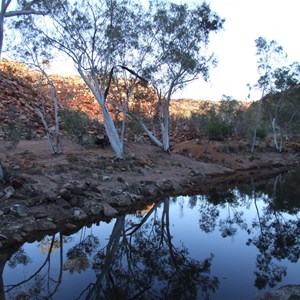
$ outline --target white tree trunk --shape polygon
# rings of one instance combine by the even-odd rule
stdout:
[[[170,147],[169,140],[169,102],[167,102],[164,113],[164,120],[163,118],[164,123],[162,128],[163,128],[162,134],[163,148],[164,151],[168,152]]]
[[[101,98],[99,94],[97,99],[97,97],[96,97],[101,108],[103,116],[106,132],[111,145],[115,153],[117,159],[124,159],[123,143],[120,139],[116,128],[106,106],[105,107],[104,98],[103,96],[103,103],[101,103]],[[98,99],[99,97],[100,101]]]
[[[81,63],[81,59],[79,59],[78,66],[78,71],[84,81],[88,86],[92,92],[99,104],[101,109],[104,121],[104,124],[108,138],[113,149],[115,153],[117,159],[124,159],[123,142],[124,141],[120,140],[118,133],[111,116],[109,113],[105,103],[104,93],[101,92],[96,78],[93,79],[95,86],[92,83],[83,72],[82,70]]]
[[[52,96],[53,105],[54,109],[55,129],[55,153],[60,154],[62,153],[62,150],[60,140],[59,120],[58,111],[58,103],[57,96],[54,84],[53,83],[47,74],[43,69],[39,67],[42,73],[43,73],[47,80],[49,85],[50,85],[50,89]]]
[[[271,124],[272,122],[273,136],[274,144],[276,149],[279,150],[278,142],[277,138],[276,125],[276,121],[274,117],[272,121]]]
[[[158,147],[163,148],[163,145],[155,136],[147,127],[144,123],[135,116],[132,114],[128,113],[128,115],[129,115],[137,121],[148,136],[154,144],[156,144]]]
[[[57,153],[56,152],[54,145],[52,136],[50,132],[49,128],[44,115],[40,109],[37,109],[35,110],[36,112],[40,117],[43,123],[44,127],[46,131],[47,136],[50,146],[52,155],[53,154]]]
[[[279,149],[278,148],[279,152],[282,152],[283,146],[283,131],[281,127],[280,129],[280,136]]]
[[[257,135],[257,127],[260,121],[261,110],[262,106],[262,100],[264,93],[263,91],[262,97],[259,101],[259,105],[256,117],[256,120],[254,128],[253,137],[251,148],[251,153],[253,154],[256,143]]]
[[[3,46],[4,32],[4,16],[5,12],[4,10],[3,3],[1,8],[0,15],[0,61],[1,59],[2,50]]]

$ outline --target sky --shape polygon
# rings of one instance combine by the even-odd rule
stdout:
[[[214,52],[219,62],[217,67],[210,72],[210,82],[206,83],[202,80],[198,80],[190,84],[182,91],[176,93],[174,98],[187,98],[211,100],[221,100],[222,95],[230,96],[238,100],[246,100],[248,95],[247,83],[253,84],[258,80],[255,40],[260,36],[264,37],[268,41],[275,40],[283,49],[288,55],[288,64],[295,61],[300,62],[300,44],[299,40],[300,18],[300,0],[207,0],[212,10],[216,12],[220,17],[225,18],[224,29],[211,37],[210,47]],[[260,92],[251,92],[250,100],[256,100],[260,98]]]
[[[174,94],[172,98],[186,98],[212,100],[221,100],[222,95],[230,96],[238,100],[246,100],[249,93],[246,83],[255,84],[259,76],[257,72],[256,53],[255,40],[262,35],[267,41],[275,40],[283,49],[288,55],[288,64],[295,61],[300,62],[300,44],[299,40],[300,18],[300,0],[206,0],[210,5],[211,9],[217,13],[221,18],[225,18],[224,28],[219,32],[211,36],[210,47],[218,60],[218,66],[210,71],[210,81],[207,83],[200,79],[189,84],[185,89]],[[171,0],[178,3],[193,3],[202,2],[202,0]],[[252,91],[249,100],[258,100],[261,93]],[[62,66],[60,61],[59,65]]]

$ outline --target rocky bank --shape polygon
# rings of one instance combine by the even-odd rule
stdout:
[[[175,145],[171,155],[165,154],[157,147],[147,144],[128,142],[125,147],[126,159],[122,161],[116,161],[110,147],[100,148],[84,149],[77,144],[67,141],[63,143],[63,154],[58,156],[52,156],[46,139],[22,141],[15,148],[7,150],[5,141],[0,142],[0,158],[4,172],[4,177],[0,185],[0,248],[9,247],[16,244],[40,239],[47,233],[52,233],[60,231],[66,234],[70,234],[78,230],[81,226],[104,220],[108,221],[115,216],[136,211],[143,208],[147,205],[168,196],[185,195],[206,192],[212,187],[220,188],[221,184],[226,184],[249,179],[253,175],[262,177],[295,167],[299,162],[299,156],[297,152],[289,153],[261,152],[257,160],[249,160],[249,154],[219,152],[216,145],[209,142],[192,142]]]

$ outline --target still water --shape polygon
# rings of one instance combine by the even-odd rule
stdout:
[[[6,299],[253,299],[267,291],[289,284],[300,284],[300,211],[299,199],[300,193],[300,171],[291,174],[281,175],[259,184],[251,180],[242,186],[229,188],[225,191],[215,189],[206,195],[173,197],[151,205],[133,215],[122,216],[108,223],[102,222],[89,228],[85,227],[71,236],[64,236],[59,233],[53,236],[47,236],[41,241],[23,245],[4,265],[3,280]]]

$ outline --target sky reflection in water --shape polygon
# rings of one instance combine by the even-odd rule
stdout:
[[[102,222],[89,228],[84,228],[72,236],[68,237],[57,234],[53,237],[46,236],[42,241],[24,245],[5,265],[3,276],[7,300],[23,294],[23,299],[41,298],[64,299],[131,299],[135,297],[141,299],[252,299],[268,290],[288,284],[300,284],[300,270],[299,266],[300,238],[299,208],[287,204],[289,197],[295,197],[293,187],[283,188],[284,177],[277,177],[267,186],[248,185],[223,192],[215,190],[206,196],[182,197],[172,198],[150,207],[142,214],[130,215],[113,220],[109,224]]]

